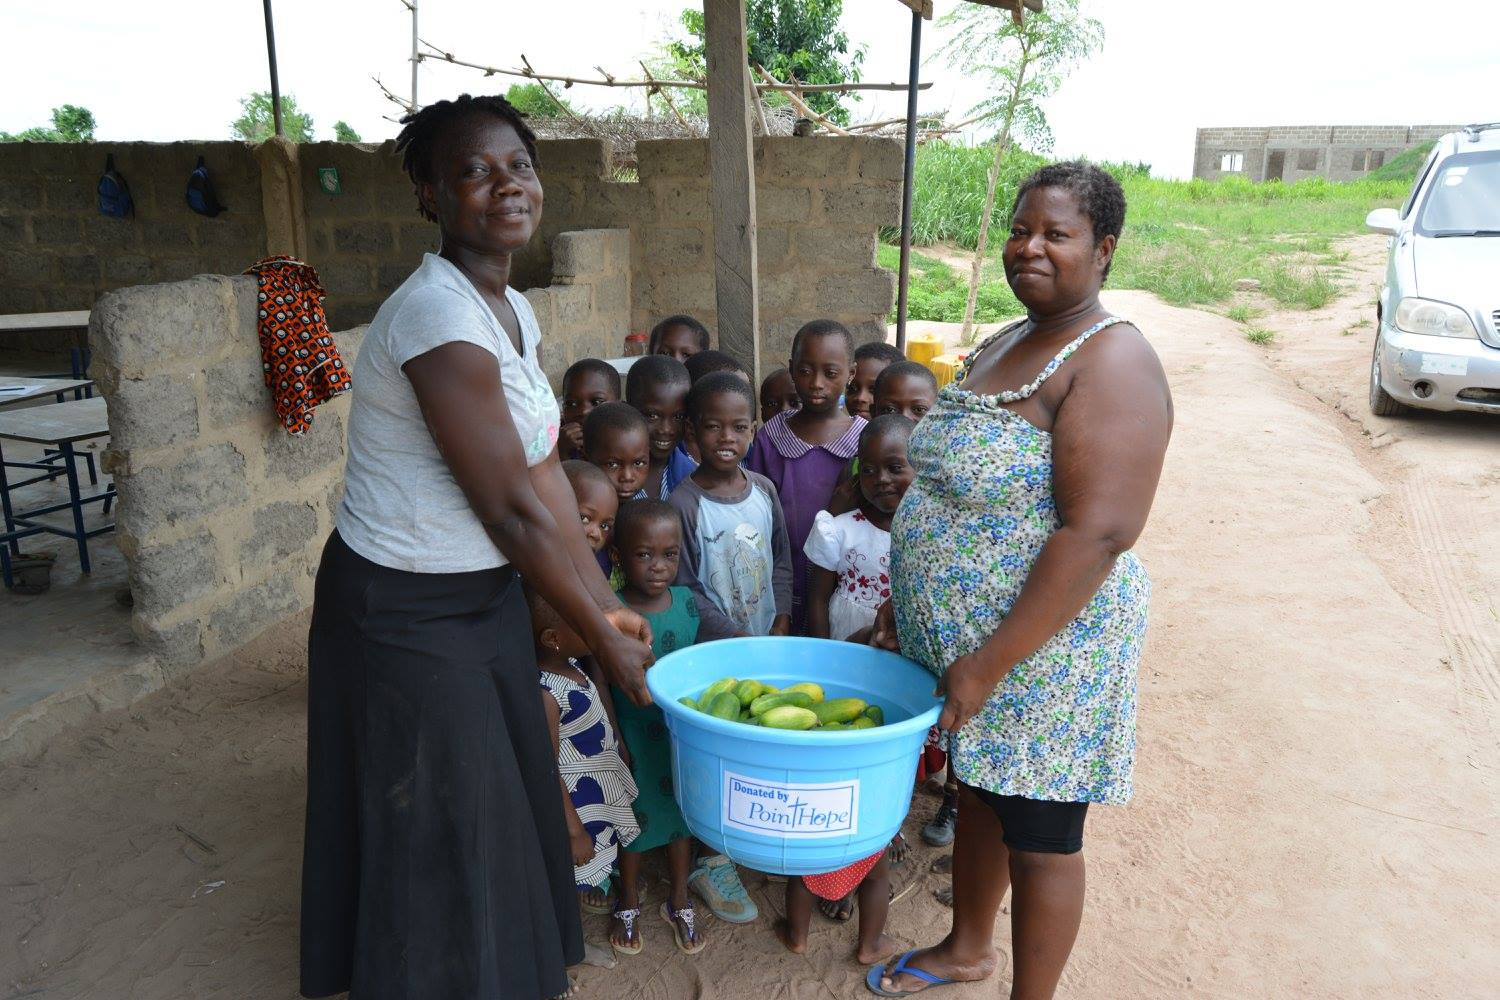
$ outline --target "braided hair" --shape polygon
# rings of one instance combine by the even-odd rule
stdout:
[[[401,118],[402,129],[396,140],[396,152],[403,154],[402,167],[415,186],[434,180],[432,158],[439,141],[447,132],[476,114],[491,114],[512,126],[523,144],[534,166],[537,162],[536,137],[525,121],[525,116],[502,96],[462,94],[455,99],[435,102]],[[427,209],[418,195],[418,212],[429,221],[437,221],[436,216]]]

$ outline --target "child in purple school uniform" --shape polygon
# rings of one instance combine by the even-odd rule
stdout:
[[[781,501],[791,548],[793,577],[793,634],[806,635],[807,559],[803,548],[818,513],[828,506],[841,475],[858,450],[860,434],[866,423],[864,418],[847,414],[838,402],[850,378],[854,340],[847,328],[834,320],[815,320],[804,325],[794,336],[789,367],[800,404],[799,409],[778,413],[758,431],[746,469],[765,475],[775,485]]]

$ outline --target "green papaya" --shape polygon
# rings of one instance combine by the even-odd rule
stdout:
[[[740,713],[739,701],[732,691],[725,691],[715,696],[709,706],[708,715],[729,721],[737,721]]]
[[[851,728],[848,724],[837,722],[827,722],[822,724],[818,727],[818,731],[845,731]]]
[[[769,709],[760,716],[760,723],[763,727],[787,730],[807,730],[818,724],[817,716],[808,708],[788,704],[784,704]]]
[[[706,712],[716,696],[731,690],[738,684],[738,678],[726,677],[712,683],[700,694],[697,707]]]
[[[747,708],[760,695],[767,693],[765,685],[758,681],[751,679],[747,679],[739,682],[735,689],[736,695],[741,706]]]
[[[865,708],[861,714],[865,717],[871,719],[875,726],[883,726],[885,721],[883,711],[879,705],[871,704]]]
[[[823,702],[825,697],[822,687],[815,683],[803,682],[784,687],[782,692],[799,692],[807,694],[814,704]]]
[[[814,704],[811,708],[818,717],[820,724],[826,725],[830,723],[848,723],[860,716],[868,705],[863,699],[849,697],[834,699]]]
[[[688,696],[684,696],[678,699],[678,703],[691,709],[698,710],[698,703],[696,699]]]
[[[852,729],[861,729],[877,728],[880,724],[868,716],[862,715],[852,721],[848,726]]]
[[[750,708],[751,713],[757,717],[762,716],[768,711],[777,707],[789,705],[806,709],[811,707],[813,702],[810,696],[804,692],[785,691],[780,693],[763,695],[752,701]]]

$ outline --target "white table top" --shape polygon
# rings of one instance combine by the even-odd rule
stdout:
[[[49,445],[82,440],[108,434],[107,412],[104,398],[98,396],[87,399],[0,412],[0,437]]]
[[[57,330],[74,329],[88,326],[91,310],[15,314],[0,315],[0,332],[11,331]]]
[[[19,377],[0,375],[0,406],[41,398],[85,388],[93,384],[92,380]],[[11,391],[18,388],[22,391]]]

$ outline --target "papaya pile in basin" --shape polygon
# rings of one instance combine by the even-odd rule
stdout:
[[[875,728],[884,724],[882,709],[859,698],[851,697],[827,699],[821,686],[810,682],[797,683],[780,688],[755,680],[726,677],[711,683],[696,699],[685,696],[678,700],[686,707],[723,720],[767,728],[800,731],[842,731]]]

